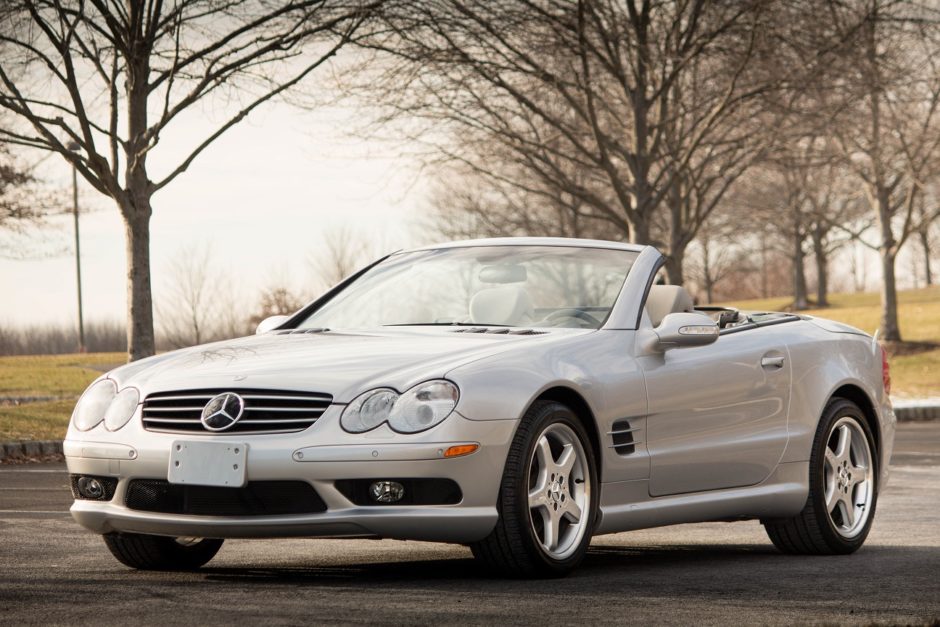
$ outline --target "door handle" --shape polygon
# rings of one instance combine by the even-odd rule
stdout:
[[[761,359],[761,364],[762,368],[768,369],[773,368],[782,368],[784,365],[784,357],[780,356],[766,356]]]

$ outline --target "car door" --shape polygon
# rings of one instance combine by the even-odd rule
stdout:
[[[715,343],[705,346],[673,349],[640,358],[648,390],[649,413],[647,424],[648,448],[651,460],[650,495],[659,496],[752,485],[765,480],[778,464],[787,442],[787,422],[791,373],[786,346],[773,327],[723,331]]]

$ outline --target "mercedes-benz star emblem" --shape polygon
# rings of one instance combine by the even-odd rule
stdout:
[[[214,397],[205,405],[201,415],[201,422],[206,429],[212,431],[222,431],[230,428],[241,418],[245,407],[244,400],[237,394],[230,392],[225,392]]]

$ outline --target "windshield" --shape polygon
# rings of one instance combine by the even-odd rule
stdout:
[[[552,246],[481,246],[418,251],[394,255],[372,268],[299,324],[297,328],[369,328],[404,325],[456,325],[599,328],[606,318],[638,253],[613,249]]]

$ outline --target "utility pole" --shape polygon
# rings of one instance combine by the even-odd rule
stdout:
[[[82,288],[80,252],[79,212],[77,182],[77,168],[73,163],[73,212],[75,244],[75,253],[77,288],[78,320],[79,342],[78,350],[81,354],[86,352],[83,317]],[[72,152],[76,151],[81,147],[75,142],[71,142],[68,147]]]

